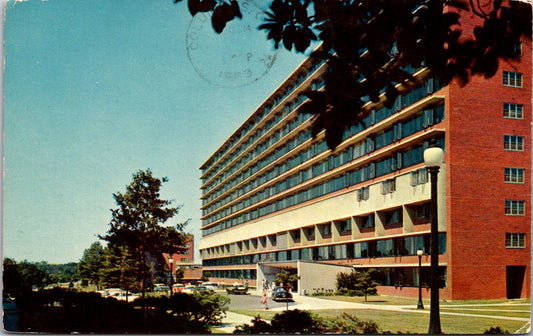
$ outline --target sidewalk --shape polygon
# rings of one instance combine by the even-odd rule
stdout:
[[[231,334],[235,329],[237,325],[246,324],[251,324],[252,317],[228,311],[226,313],[226,317],[222,319],[222,324],[212,328],[222,333],[226,333]]]

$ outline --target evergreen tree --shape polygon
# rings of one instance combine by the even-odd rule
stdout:
[[[101,267],[98,275],[101,279],[103,285],[107,287],[121,288],[127,291],[136,291],[140,286],[138,285],[142,279],[139,276],[139,268],[143,266],[139,264],[139,260],[129,250],[128,246],[124,245],[115,245],[109,244],[103,251],[103,255]]]
[[[81,278],[87,280],[96,285],[98,289],[101,289],[102,281],[102,276],[101,271],[103,267],[104,257],[104,249],[100,243],[101,242],[94,242],[89,248],[84,251],[83,256],[78,265],[79,275],[80,273]]]

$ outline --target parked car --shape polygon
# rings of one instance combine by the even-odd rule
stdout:
[[[193,293],[196,286],[192,285],[186,285],[182,291],[184,293],[192,294]]]
[[[204,286],[196,286],[193,290],[193,292],[208,292],[209,290]]]
[[[232,285],[226,286],[226,292],[229,294],[245,295],[248,294],[247,289],[248,291],[248,287],[239,283],[235,283]]]
[[[276,287],[272,290],[272,294],[271,299],[274,301],[293,301],[293,298],[291,293],[287,291],[282,287],[278,287],[280,286]]]
[[[157,292],[168,292],[170,290],[169,286],[162,284],[154,284],[154,291]]]
[[[115,298],[115,299],[123,301],[131,302],[140,297],[138,295],[134,293],[127,292],[122,290],[122,291],[115,292],[110,295],[109,297]]]
[[[217,285],[213,283],[208,282],[204,282],[203,284],[202,282],[202,286],[203,286],[208,290],[213,292],[217,289]]]
[[[182,292],[185,287],[185,285],[180,283],[176,283],[178,284],[173,284],[173,293],[175,293]]]

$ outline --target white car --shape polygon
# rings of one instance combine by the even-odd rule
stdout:
[[[217,289],[217,285],[213,283],[207,282],[203,283],[202,282],[202,286],[203,286],[208,290],[213,292]]]
[[[182,293],[186,293],[191,294],[193,293],[196,287],[197,286],[191,285],[186,285],[182,291]]]
[[[113,293],[108,297],[116,298],[115,299],[123,301],[131,302],[140,297],[137,294],[124,291],[118,291]]]

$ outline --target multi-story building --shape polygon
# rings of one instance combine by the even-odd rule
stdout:
[[[203,220],[200,249],[204,270],[216,281],[233,281],[244,278],[251,283],[265,279],[271,282],[281,268],[300,274],[297,291],[307,294],[318,288],[334,288],[336,273],[353,269],[377,269],[381,275],[380,294],[417,296],[419,280],[426,286],[429,280],[430,186],[422,155],[430,139],[435,139],[446,152],[438,179],[439,224],[439,264],[441,299],[513,298],[530,296],[531,158],[531,40],[519,47],[522,57],[515,61],[501,61],[497,75],[490,79],[475,77],[463,88],[454,82],[442,88],[435,79],[429,79],[424,86],[398,98],[393,108],[374,109],[364,121],[365,126],[353,126],[345,131],[342,143],[333,151],[327,148],[323,132],[313,139],[310,128],[312,116],[298,112],[306,97],[302,91],[322,88],[327,64],[313,59],[305,60],[245,121],[202,166]],[[417,249],[423,249],[421,273],[418,267]],[[423,75],[425,69],[413,70],[415,76]]]
[[[182,247],[181,245],[182,250],[180,253],[176,253],[172,254],[172,262],[175,268],[190,268],[194,266],[194,235],[189,234]],[[170,266],[169,259],[170,254],[164,253],[163,256],[167,262],[167,266]]]

